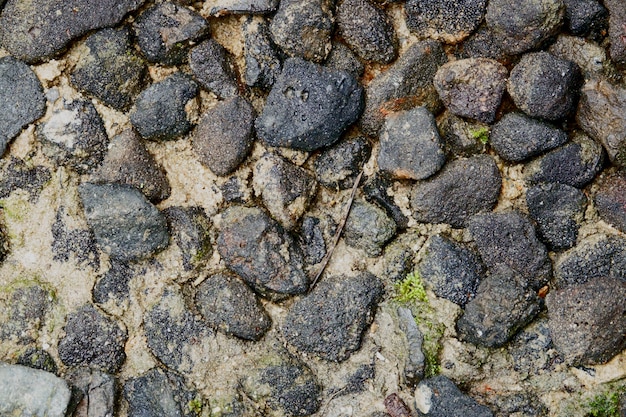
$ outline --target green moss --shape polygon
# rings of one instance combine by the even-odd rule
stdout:
[[[399,302],[406,303],[414,301],[418,301],[427,302],[427,296],[421,277],[417,271],[415,271],[407,275],[405,279],[396,284],[396,293],[395,300]]]
[[[474,139],[479,141],[483,144],[487,144],[489,140],[489,128],[485,126],[484,126],[473,129],[470,129],[469,132],[470,136]]]
[[[202,411],[203,405],[201,400],[197,398],[193,399],[194,400],[189,401],[188,406],[189,411],[198,415],[200,415]]]
[[[620,417],[620,395],[626,393],[626,385],[613,391],[607,392],[607,393],[595,396],[587,405],[588,410],[587,417]]]

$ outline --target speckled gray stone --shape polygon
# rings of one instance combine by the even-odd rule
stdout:
[[[429,38],[452,44],[457,43],[468,37],[478,26],[484,17],[487,0],[408,0],[406,4],[407,26],[409,30],[422,38]]]

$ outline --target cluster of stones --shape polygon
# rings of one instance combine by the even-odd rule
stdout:
[[[45,167],[28,167],[23,160],[8,156],[13,140],[33,122],[37,147],[53,164],[71,171],[89,229],[69,231],[64,222],[67,213],[60,207],[52,230],[54,258],[67,263],[70,253],[97,266],[106,252],[109,267],[93,288],[93,302],[69,313],[57,349],[61,372],[51,355],[36,346],[39,332],[54,304],[53,289],[34,282],[10,293],[0,336],[26,347],[14,364],[0,364],[0,414],[63,416],[73,406],[75,415],[112,416],[118,406],[115,375],[124,367],[128,334],[123,322],[105,312],[104,305],[129,298],[129,284],[141,264],[172,245],[178,248],[183,270],[198,274],[215,247],[224,270],[210,274],[196,287],[168,283],[158,302],[144,311],[143,326],[149,349],[162,365],[122,381],[128,415],[200,415],[204,399],[184,381],[219,332],[249,342],[260,341],[273,327],[294,352],[343,363],[358,349],[388,286],[416,269],[429,290],[463,309],[455,328],[459,340],[489,349],[506,346],[526,326],[546,311],[551,343],[568,365],[604,364],[626,348],[626,89],[615,82],[626,59],[626,5],[619,1],[492,1],[406,0],[406,27],[420,39],[399,52],[398,37],[385,4],[367,0],[344,0],[335,5],[325,0],[218,0],[204,16],[186,3],[131,0],[7,1],[0,14],[0,45],[9,54],[0,61],[0,153],[4,155],[0,192],[4,197],[19,188],[35,194],[52,175]],[[269,416],[304,416],[319,412],[323,387],[303,360],[279,346],[237,381],[246,398],[231,403],[232,416],[250,415],[250,403]],[[215,219],[196,206],[157,208],[172,192],[165,169],[157,163],[146,141],[158,143],[188,139],[198,160],[223,182],[224,205]],[[450,379],[440,376],[422,380],[415,390],[415,409],[427,416],[491,416],[494,412],[462,393]],[[364,270],[349,276],[325,276],[312,288],[331,246],[333,233],[342,233],[346,246],[368,258],[385,256],[388,274],[382,278]],[[68,71],[70,84],[83,98],[70,100],[43,86],[30,66],[60,57],[68,48],[78,59]],[[230,14],[248,15],[242,25],[245,68],[237,68],[234,57],[211,36],[209,20]],[[526,202],[516,209],[493,211],[502,197],[503,169],[522,163]],[[414,223],[441,224],[468,231],[469,240],[461,242],[446,234],[432,235],[416,255],[402,242]],[[343,229],[334,219],[318,215],[320,189],[342,196],[361,184]],[[131,126],[110,139],[93,101],[127,115]],[[592,209],[606,225],[607,232],[579,238],[579,230]],[[187,107],[209,92],[218,102],[194,121]],[[283,304],[288,311],[278,327],[263,305],[267,302]],[[395,185],[411,187],[409,208],[399,206],[392,194]],[[150,83],[149,67],[172,67],[172,74]],[[247,163],[251,168],[251,193],[235,174]],[[11,256],[10,238],[1,231],[0,261]],[[360,184],[355,184],[368,161],[375,171]],[[365,65],[386,65],[377,75],[363,74]],[[608,27],[608,52],[599,46]],[[408,338],[417,330],[407,322],[403,327]],[[250,157],[255,146],[263,150],[258,157]],[[252,101],[265,99],[256,111]]]

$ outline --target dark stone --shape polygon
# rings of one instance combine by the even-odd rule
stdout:
[[[120,22],[126,14],[139,8],[146,0],[35,0],[24,3],[20,0],[8,0],[0,16],[0,44],[8,50],[10,54],[21,60],[31,63],[39,62],[57,55],[73,40],[85,34],[91,30],[114,26]]]
[[[9,197],[15,190],[22,190],[29,194],[29,201],[36,202],[40,193],[44,186],[51,178],[50,169],[44,166],[38,165],[33,166],[31,162],[16,158],[11,156],[0,161],[0,200]]]
[[[485,12],[487,0],[464,0],[460,1],[442,0],[408,0],[406,4],[406,21],[408,29],[422,38],[429,38],[452,44],[458,43],[470,35],[479,25],[483,19]]]
[[[407,341],[406,358],[404,366],[404,376],[409,383],[415,383],[423,379],[426,359],[422,349],[424,337],[418,326],[411,310],[405,307],[398,307],[397,311],[400,330],[402,331]]]
[[[549,408],[541,401],[540,397],[532,392],[517,392],[519,393],[497,395],[491,396],[487,394],[484,398],[496,415],[518,416],[549,417]],[[489,399],[485,398],[489,396]]]
[[[206,214],[203,208],[198,206],[186,207],[171,206],[162,211],[168,222],[173,243],[177,244],[182,256],[183,270],[190,271],[204,264],[212,253],[210,229],[211,229],[211,223],[210,219]]]
[[[346,72],[333,70],[299,59],[288,59],[284,64],[282,73],[275,83],[268,97],[262,113],[255,122],[257,136],[270,146],[283,146],[308,151],[330,145],[338,140],[343,131],[359,117],[363,108],[363,91],[354,78]]]
[[[408,218],[404,215],[402,211],[395,202],[393,196],[389,194],[387,190],[393,187],[392,180],[380,175],[374,175],[365,181],[362,188],[365,199],[369,202],[374,203],[384,209],[388,216],[390,216],[396,223],[397,229],[404,230],[408,227]]]
[[[571,142],[550,152],[526,165],[524,169],[524,174],[528,182],[532,184],[547,182],[561,183],[579,188],[583,188],[592,181],[601,170],[604,164],[604,154],[602,146],[584,134],[578,132],[573,135]]]
[[[565,12],[565,6],[562,0],[545,0],[517,2],[513,5],[507,0],[489,0],[485,17],[487,24],[497,37],[501,39],[501,44],[508,54],[519,54],[538,47],[551,37],[557,33],[562,25]]]
[[[476,253],[463,245],[440,235],[430,237],[426,251],[417,269],[426,286],[430,288],[436,295],[458,304],[462,307],[475,296],[480,281],[485,272],[485,268]]]
[[[415,393],[415,404],[420,416],[437,417],[493,417],[493,413],[485,406],[479,404],[472,398],[461,392],[454,383],[445,376],[440,375],[431,378],[425,379],[417,386]]]
[[[421,180],[431,176],[441,169],[445,162],[445,156],[443,146],[443,142],[440,137],[434,116],[425,107],[418,107],[413,109],[391,114],[386,118],[384,127],[380,135],[380,149],[377,160],[379,169],[397,179],[404,179]]]
[[[9,142],[26,126],[44,115],[46,104],[41,83],[33,71],[25,64],[11,57],[2,57],[0,61],[0,107],[6,110],[0,112],[0,157],[4,153]],[[2,30],[7,28],[0,24],[0,36],[2,36]],[[7,13],[0,15],[1,22]]]
[[[117,392],[116,379],[111,375],[92,369],[85,367],[81,367],[70,371],[66,377],[67,380],[83,394],[83,398],[78,404],[73,414],[74,417],[112,417],[115,413],[115,408]]]
[[[411,244],[411,233],[401,234],[389,244],[386,247],[384,251],[384,271],[383,276],[390,282],[397,283],[405,279],[408,274],[414,271],[414,264],[413,259],[415,256],[415,252]]]
[[[126,28],[117,29],[107,28],[90,35],[79,48],[81,57],[70,74],[70,80],[79,90],[97,98],[107,105],[121,111],[128,110],[136,97],[142,89],[147,76],[147,66],[131,46],[130,31]]]
[[[594,35],[599,35],[601,30],[606,28],[608,20],[609,14],[606,8],[596,0],[563,0],[566,7],[565,14],[565,20],[568,28],[571,33],[578,36],[584,36],[589,34]]]
[[[543,371],[549,371],[552,365],[556,361],[558,354],[554,349],[547,318],[541,317],[521,331],[511,340],[509,347],[509,351],[513,360],[513,368],[515,371],[530,375],[537,375]]]
[[[609,34],[610,46],[609,51],[611,58],[614,62],[622,64],[626,63],[626,4],[619,0],[604,0],[604,6],[608,9],[609,15]]]
[[[343,0],[337,6],[336,19],[339,33],[348,46],[363,60],[380,63],[389,63],[397,57],[398,42],[391,19],[384,10],[374,5],[368,0]]]
[[[148,61],[168,65],[175,65],[182,64],[186,61],[189,50],[194,42],[209,33],[209,24],[203,17],[190,9],[169,1],[154,5],[143,12],[136,20],[134,24],[138,45],[141,51]]]
[[[44,371],[55,374],[57,373],[58,368],[52,356],[45,350],[32,347],[28,347],[17,359],[17,364]]]
[[[570,285],[579,285],[598,278],[607,277],[620,280],[626,282],[626,239],[617,235],[596,234],[588,237],[583,240],[575,247],[561,255],[555,265],[556,284],[560,289]]]
[[[128,264],[112,261],[108,270],[96,283],[92,291],[92,297],[95,304],[106,304],[109,300],[113,300],[118,304],[129,298],[129,283],[134,274],[134,272]]]
[[[366,90],[365,107],[360,123],[363,132],[371,136],[377,136],[379,130],[383,125],[385,115],[395,111],[406,110],[424,104],[433,114],[440,105],[439,99],[432,82],[437,69],[446,62],[447,58],[440,43],[432,40],[425,40],[411,45],[393,65],[373,79],[369,84]]]
[[[109,146],[108,151],[101,166],[91,177],[91,181],[98,183],[114,183],[132,186],[138,189],[151,201],[155,203],[168,198],[170,195],[171,189],[164,169],[158,164],[141,139],[132,129],[128,129],[113,138]]]
[[[193,134],[192,145],[201,163],[207,166],[215,175],[224,176],[234,172],[248,155],[252,147],[253,141],[253,133],[255,114],[253,107],[243,98],[236,96],[219,103],[214,107],[203,114]]]
[[[195,299],[196,307],[206,322],[211,326],[224,333],[248,340],[257,341],[270,329],[272,322],[270,317],[252,291],[245,283],[232,273],[219,273],[209,277],[198,287]]]
[[[272,20],[270,26],[271,35],[275,43],[289,56],[302,58],[319,63],[325,59],[332,47],[331,38],[334,24],[333,13],[334,3],[328,0],[282,0],[277,11]]]
[[[356,200],[352,205],[349,216],[348,216],[343,234],[346,244],[350,246],[363,250],[368,257],[375,257],[380,255],[385,244],[395,236],[396,232],[396,224],[383,210],[374,205],[361,200]]]
[[[100,267],[100,257],[97,248],[94,233],[88,229],[71,229],[67,227],[65,219],[72,217],[66,213],[65,207],[61,206],[56,213],[55,220],[51,228],[53,241],[51,247],[54,260],[67,263],[72,255],[77,265],[83,266],[85,263],[96,270]]]
[[[229,14],[266,14],[275,11],[279,4],[279,0],[217,0],[211,3],[213,6],[210,10],[209,14],[212,16],[219,17]]]
[[[608,176],[602,180],[600,186],[597,191],[594,199],[596,208],[601,219],[610,224],[622,232],[626,233],[626,172],[621,171]]]
[[[521,113],[507,113],[504,117],[493,126],[490,137],[490,143],[493,148],[500,156],[506,160],[514,162],[519,162],[531,157],[562,145],[569,140],[566,132],[552,125],[542,121],[531,118]]]
[[[364,136],[358,136],[343,139],[321,153],[314,162],[315,176],[320,183],[329,188],[342,190],[352,188],[355,181],[367,160],[369,159],[372,149],[370,142]]]
[[[536,316],[540,310],[540,299],[532,285],[532,281],[522,276],[505,265],[501,264],[493,268],[489,275],[482,280],[478,288],[475,298],[467,303],[464,313],[457,322],[457,328],[462,339],[477,345],[493,348],[504,346],[513,336]]]
[[[588,39],[562,34],[560,34],[548,50],[551,54],[559,58],[575,62],[581,70],[585,79],[597,78],[610,73],[612,66],[608,57],[606,50],[596,43]]]
[[[517,212],[479,214],[474,216],[468,222],[469,231],[472,235],[480,255],[486,266],[491,269],[501,264],[506,265],[519,275],[523,281],[536,290],[542,287],[551,278],[552,266],[545,246],[537,239],[534,228],[529,219]]]
[[[526,53],[511,71],[508,83],[508,91],[517,107],[530,116],[551,120],[558,120],[570,115],[576,106],[582,81],[582,77],[580,69],[574,62],[558,58],[546,52]],[[549,90],[550,94],[546,94]]]
[[[624,301],[626,297],[626,282],[610,278],[601,277],[591,280],[583,284],[569,286],[563,289],[550,292],[545,299],[548,310],[549,325],[555,347],[564,357],[567,364],[599,364],[607,362],[626,347],[626,305]]]
[[[281,73],[282,65],[271,37],[267,21],[262,17],[254,17],[250,16],[243,26],[243,31],[245,46],[244,50],[245,66],[244,81],[248,86],[257,87],[264,89],[270,89]]]
[[[260,209],[235,206],[226,210],[223,214],[221,232],[217,241],[219,252],[228,268],[232,270],[240,276],[256,291],[263,295],[277,299],[303,293],[308,290],[309,280],[303,269],[303,255],[300,247],[292,236],[285,232],[283,228]],[[279,246],[282,251],[275,251]]]
[[[110,373],[115,373],[120,369],[126,358],[124,346],[128,337],[126,331],[114,320],[101,313],[90,304],[80,307],[76,312],[69,314],[65,328],[65,336],[59,341],[58,352],[60,360],[67,366],[73,366],[84,365],[98,368]]]
[[[371,364],[365,364],[359,366],[353,374],[347,379],[346,384],[341,390],[341,394],[349,394],[362,392],[366,390],[367,388],[366,382],[374,379],[375,375],[375,367]]]
[[[354,78],[358,78],[364,73],[364,65],[354,53],[343,43],[335,42],[326,60],[324,65],[332,69],[344,71],[350,73]]]
[[[214,93],[220,98],[226,98],[236,96],[239,90],[233,61],[224,47],[223,47],[213,39],[209,39],[192,48],[189,55],[189,63],[195,80],[205,89]]]
[[[282,331],[287,341],[302,352],[313,353],[326,360],[340,362],[349,358],[360,346],[363,335],[373,320],[377,306],[383,295],[383,285],[379,279],[367,272],[354,277],[338,276],[325,278],[306,296],[296,301],[288,312],[283,325]]]
[[[552,183],[535,186],[527,190],[526,199],[530,216],[536,223],[539,238],[552,250],[561,250],[570,248],[575,245],[578,235],[578,230],[584,218],[584,214],[587,204],[587,198],[581,190],[564,184]]]
[[[40,329],[46,322],[46,318],[52,307],[53,293],[44,287],[36,283],[28,282],[6,294],[6,298],[0,299],[0,305],[5,313],[3,319],[7,319],[0,322],[0,337],[4,340],[12,340],[19,344],[25,345],[35,342],[38,338]]]
[[[94,233],[99,246],[113,258],[122,261],[136,260],[150,256],[163,249],[169,244],[169,234],[165,219],[155,206],[150,203],[141,192],[134,188],[128,186],[115,184],[107,184],[101,185],[85,183],[79,186],[79,192],[85,211],[87,221]]]
[[[419,182],[414,186],[411,201],[413,212],[417,221],[431,223],[447,223],[457,228],[461,228],[472,215],[480,212],[492,210],[496,205],[500,192],[502,180],[501,175],[493,158],[486,155],[479,155],[465,159],[458,159],[450,162],[434,177],[425,181]]]
[[[4,261],[8,255],[10,251],[10,244],[9,240],[10,240],[8,236],[4,226],[0,223],[0,263]]]
[[[324,239],[323,230],[320,224],[320,219],[315,217],[305,216],[302,221],[300,236],[305,260],[308,265],[314,265],[322,261],[327,252],[326,251],[326,244]]]
[[[502,63],[510,62],[511,58],[507,51],[503,48],[501,38],[497,35],[485,24],[484,24],[479,27],[477,31],[472,34],[460,44],[461,50],[459,54],[461,58],[487,58],[496,60]]]
[[[450,156],[456,156],[469,157],[479,153],[483,153],[485,146],[490,141],[490,128],[485,124],[473,121],[469,121],[454,115],[449,112],[445,112],[439,120],[438,128],[445,145],[445,149]]]
[[[224,182],[220,188],[221,193],[223,198],[226,203],[231,203],[242,204],[247,202],[250,198],[251,190],[248,188],[247,183],[238,177],[232,175],[228,180]]]
[[[130,121],[143,138],[154,140],[170,140],[186,133],[191,129],[191,124],[188,120],[185,105],[197,95],[198,89],[197,85],[187,76],[177,72],[163,80],[153,84],[139,95],[130,114]]]

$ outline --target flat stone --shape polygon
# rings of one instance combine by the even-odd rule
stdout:
[[[596,0],[563,0],[566,7],[565,14],[565,21],[569,30],[572,34],[580,36],[591,35],[597,35],[601,30],[606,28],[609,13],[605,7]],[[612,35],[609,29],[609,37]],[[620,3],[615,2],[616,5]],[[624,10],[626,14],[626,9],[622,9]]]
[[[420,414],[431,417],[493,417],[493,413],[485,406],[479,404],[474,399],[463,393],[459,389],[453,382],[443,375],[439,375],[424,380],[420,382],[415,391],[415,405]]]
[[[216,0],[218,1],[212,2],[213,6],[209,11],[209,15],[218,17],[230,14],[267,14],[276,10],[280,0]]]
[[[361,200],[356,200],[352,205],[343,233],[346,244],[350,246],[363,250],[368,257],[375,257],[380,255],[385,244],[391,240],[396,234],[396,223],[383,210],[372,204]]]
[[[332,69],[349,72],[353,77],[358,79],[364,73],[364,65],[351,49],[344,44],[339,42],[335,42],[326,60],[324,65]]]
[[[179,206],[172,206],[165,209],[163,212],[168,222],[173,243],[179,248],[182,257],[183,269],[189,271],[204,265],[210,257],[212,253],[211,238],[211,220],[202,207],[196,206],[181,207]]]
[[[626,4],[618,0],[604,0],[604,6],[608,9],[609,17],[609,34],[610,45],[609,52],[612,60],[617,63],[626,63]]]
[[[250,16],[243,25],[245,70],[243,77],[246,85],[266,89],[270,89],[281,73],[282,65],[281,61],[278,56],[277,48],[272,41],[268,23],[265,18],[257,16]]]
[[[557,360],[558,354],[555,350],[553,345],[547,318],[542,316],[536,319],[517,334],[510,342],[508,349],[512,357],[515,371],[535,375],[541,372],[549,371],[555,360]]]
[[[619,171],[617,173],[610,175],[602,180],[595,196],[595,204],[601,219],[615,227],[622,232],[626,233],[626,173]]]
[[[458,43],[469,36],[476,29],[483,19],[486,8],[487,0],[464,0],[460,1],[440,0],[408,0],[406,4],[406,20],[408,29],[422,38],[430,38],[450,44]]]
[[[66,377],[71,383],[76,388],[83,394],[83,397],[76,407],[73,416],[78,417],[110,417],[114,415],[117,390],[117,382],[114,376],[99,371],[85,367],[72,369]]]
[[[343,139],[338,142],[321,153],[314,162],[315,174],[316,179],[325,186],[332,189],[348,189],[352,187],[357,177],[370,156],[372,147],[369,141],[364,136],[357,136]]]
[[[302,352],[313,353],[328,361],[340,362],[349,358],[360,346],[363,335],[373,320],[377,306],[383,294],[383,286],[379,279],[368,273],[363,273],[354,277],[336,276],[325,278],[306,296],[296,301],[288,312],[283,325],[282,331],[287,341]]]
[[[357,120],[363,110],[363,90],[352,76],[346,72],[333,70],[299,59],[287,59],[284,64],[282,73],[272,88],[262,112],[255,122],[256,131],[259,138],[270,146],[280,146],[309,151],[333,144],[348,126]]]
[[[0,44],[13,56],[29,63],[41,62],[57,55],[64,50],[71,41],[82,36],[91,30],[115,26],[123,19],[126,14],[139,8],[146,0],[35,0],[25,3],[20,0],[8,0],[0,16]]]
[[[189,64],[195,79],[203,88],[215,94],[221,99],[236,96],[239,91],[233,59],[228,53],[225,48],[218,43],[213,38],[200,43],[192,48],[189,55]]]
[[[446,111],[438,120],[438,128],[444,143],[447,153],[456,156],[469,157],[483,152],[486,144],[490,141],[490,127],[483,123],[464,119]]]

